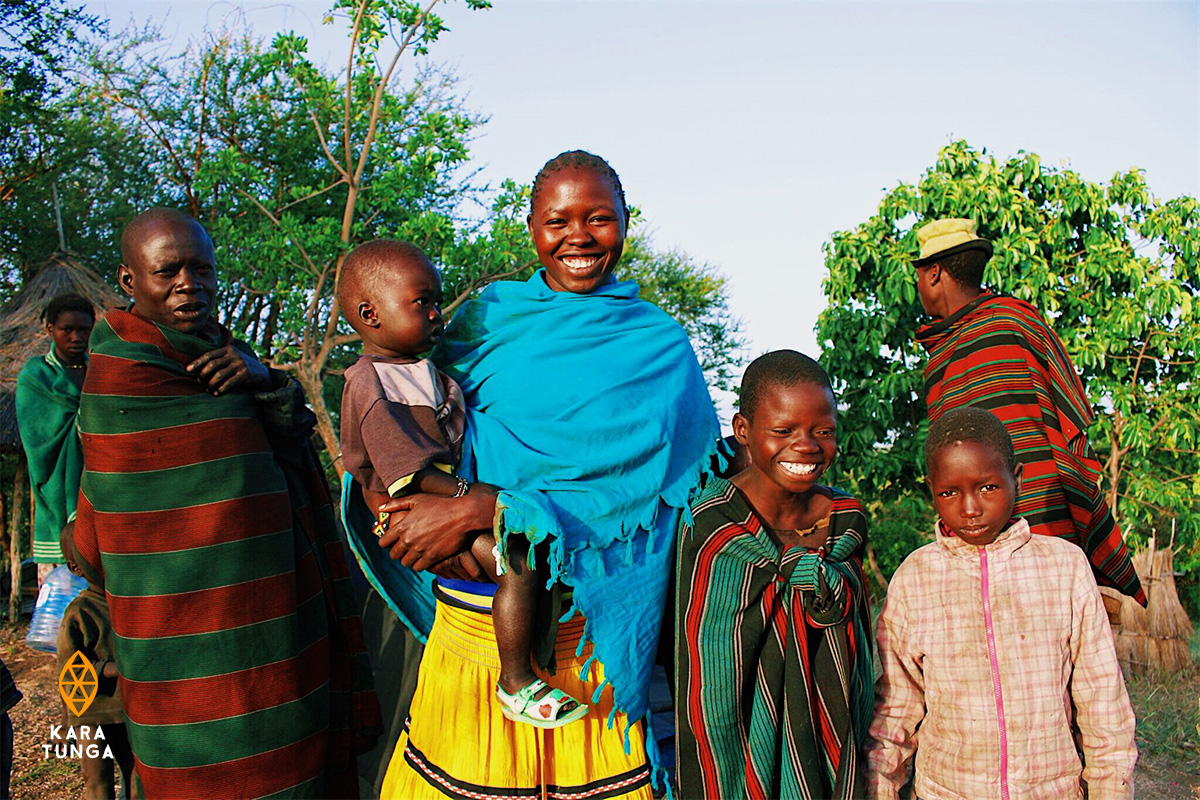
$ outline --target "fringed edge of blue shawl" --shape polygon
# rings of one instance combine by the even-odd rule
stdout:
[[[507,559],[507,538],[510,532],[517,532],[534,545],[550,538],[552,542],[549,558],[547,588],[560,580],[570,586],[570,556],[562,545],[561,530],[553,511],[542,502],[513,492],[501,491],[498,495],[494,531],[503,561]],[[624,563],[633,564],[635,537],[639,531],[646,531],[648,552],[654,552],[654,537],[649,535],[657,521],[662,505],[681,516],[682,521],[690,527],[695,526],[690,503],[713,476],[724,472],[730,462],[730,455],[722,446],[723,440],[718,437],[712,441],[688,481],[682,478],[655,497],[636,524],[622,523],[620,536],[613,541],[613,546],[625,545]],[[640,719],[646,726],[645,747],[651,772],[652,788],[665,787],[668,800],[673,800],[673,793],[653,731],[652,712],[648,709]],[[614,690],[613,709],[607,720],[608,727],[613,730],[617,711],[626,715],[626,725],[622,733],[626,755],[631,749],[629,731],[639,719],[630,718],[627,710],[619,707]],[[592,641],[590,621],[586,621],[575,654],[581,656],[587,643]],[[593,693],[592,702],[597,702],[611,683],[606,677]],[[580,669],[580,680],[585,679],[597,657],[593,654]],[[566,622],[577,612],[573,606],[559,621]],[[528,558],[529,568],[537,568],[532,547]]]

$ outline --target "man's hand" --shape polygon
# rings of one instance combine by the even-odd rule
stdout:
[[[237,388],[259,391],[270,389],[272,385],[269,370],[261,362],[232,346],[228,345],[205,353],[189,364],[186,369],[197,378],[206,391],[214,395],[223,395]]]

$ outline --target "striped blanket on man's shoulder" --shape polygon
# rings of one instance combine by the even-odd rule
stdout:
[[[264,396],[238,391],[215,398],[184,368],[197,357],[232,338],[215,324],[204,338],[167,330],[129,311],[113,310],[96,326],[79,419],[85,462],[75,540],[89,578],[104,584],[113,623],[115,652],[138,775],[147,797],[331,797],[357,793],[354,754],[375,741],[379,713],[325,480],[305,435],[278,426],[289,412],[305,413],[299,388],[292,383]]]
[[[1013,297],[983,294],[946,318],[918,330],[917,340],[930,353],[925,372],[926,404],[931,422],[950,409],[973,405],[991,411],[1005,424],[1024,472],[1014,515],[1026,519],[1034,533],[1066,538],[1082,548],[1090,560],[1097,580],[1145,603],[1145,597],[1126,546],[1112,514],[1099,490],[1100,465],[1088,442],[1086,432],[1095,417],[1082,384],[1059,339],[1032,305]]]

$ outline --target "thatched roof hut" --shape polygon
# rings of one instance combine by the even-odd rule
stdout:
[[[49,346],[40,317],[49,300],[62,293],[75,292],[92,301],[100,315],[110,308],[127,304],[128,300],[113,289],[96,273],[81,263],[77,257],[67,252],[56,252],[40,267],[21,289],[0,311],[0,451],[12,450],[18,446],[19,441],[14,402],[17,377],[22,367],[30,357],[44,353]]]

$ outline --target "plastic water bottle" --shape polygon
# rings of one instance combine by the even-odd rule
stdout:
[[[56,652],[59,629],[65,609],[87,586],[86,580],[72,573],[65,564],[57,567],[50,572],[40,589],[26,639],[27,645],[34,649],[47,652]]]

